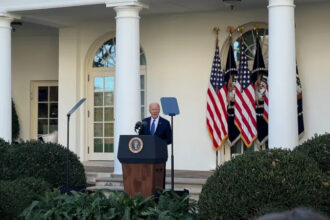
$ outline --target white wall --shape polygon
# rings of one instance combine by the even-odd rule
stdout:
[[[12,46],[12,93],[19,119],[20,127],[20,138],[26,140],[30,139],[30,82],[33,80],[58,80],[58,37],[53,35],[44,35],[42,34],[38,35],[32,34],[24,35],[13,33]]]
[[[77,95],[77,84],[79,68],[79,64],[80,60],[78,58],[79,54],[78,45],[78,32],[76,28],[64,28],[59,30],[59,99],[59,121],[58,128],[59,136],[58,140],[62,145],[67,146],[67,114],[71,109],[75,105],[79,99]],[[70,135],[69,140],[70,149],[76,153],[80,156],[80,148],[77,147],[77,125],[76,127],[77,112],[70,117]]]
[[[296,17],[296,30],[297,60],[299,67],[299,73],[301,77],[303,92],[303,101],[305,130],[305,134],[302,140],[303,141],[317,133],[318,134],[322,134],[326,132],[330,133],[330,104],[327,100],[330,90],[329,81],[330,83],[330,69],[329,65],[330,57],[330,45],[329,41],[330,37],[330,4],[318,4],[314,5],[309,5],[297,8]]]
[[[228,25],[236,26],[246,23],[256,21],[267,22],[267,8],[262,9],[253,9],[172,15],[147,16],[141,18],[141,44],[145,52],[147,60],[147,104],[153,101],[157,101],[164,96],[177,96],[180,107],[180,115],[174,118],[175,169],[206,170],[213,169],[215,165],[215,153],[211,146],[211,142],[206,129],[206,94],[214,51],[215,35],[211,32],[214,26],[220,26],[220,49],[227,35],[225,30]],[[330,47],[327,40],[330,39],[330,31],[327,23],[330,19],[330,4],[314,4],[296,8],[297,28],[296,32],[297,44],[297,56],[303,89],[305,128],[305,138],[310,137],[315,133],[322,133],[330,130],[330,105],[323,99],[329,92],[329,71],[327,67],[330,57]],[[75,102],[86,95],[86,56],[89,49],[96,40],[107,32],[114,31],[114,19],[109,21],[87,22],[72,28],[65,28],[60,30],[59,45],[59,60],[60,102],[59,111],[62,119],[59,126],[60,132],[60,141],[66,144],[66,126],[65,115]],[[72,134],[71,141],[73,148],[83,160],[86,160],[86,105],[72,118]],[[166,166],[170,167],[169,160]]]
[[[59,86],[59,100],[61,100],[59,104],[59,143],[60,143],[66,146],[67,127],[66,120],[67,120],[66,113],[82,98],[87,97],[87,71],[86,56],[93,42],[99,37],[112,30],[115,37],[114,24],[110,24],[106,21],[101,21],[103,22],[91,23],[85,22],[85,23],[76,27],[66,28],[61,28],[59,35]],[[73,114],[70,120],[70,149],[76,153],[83,161],[87,160],[87,130],[86,126],[87,108],[87,102],[80,107],[78,111]]]

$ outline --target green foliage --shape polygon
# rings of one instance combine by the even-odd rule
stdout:
[[[111,193],[107,198],[100,192],[92,193],[92,194],[73,192],[71,196],[67,195],[62,195],[57,191],[48,193],[39,201],[35,201],[28,207],[24,211],[21,216],[28,220],[47,219],[120,219],[124,220],[151,219],[171,220],[174,219],[195,219],[196,215],[196,203],[189,202],[189,197],[187,196],[181,197],[167,193],[163,194],[160,198],[158,205],[155,202],[153,197],[144,198],[139,195],[132,197],[125,193]]]
[[[155,204],[153,198],[153,197],[144,198],[143,196],[139,195],[132,197],[125,193],[112,193],[108,199],[109,203],[108,203],[112,209],[112,213],[116,213],[116,217],[113,219],[128,219],[126,220],[135,219],[139,219],[144,218],[143,212],[144,213],[147,209],[148,207],[156,205]]]
[[[22,213],[22,217],[29,219],[104,219],[139,219],[144,218],[142,214],[147,208],[154,204],[151,197],[144,199],[142,196],[138,196],[131,198],[125,193],[111,193],[108,199],[100,192],[89,194],[85,193],[73,192],[71,196],[65,195],[60,195],[59,191],[48,193],[39,201],[35,201]]]
[[[66,185],[66,166],[67,150],[61,145],[50,143],[42,143],[34,141],[29,141],[10,146],[3,154],[5,155],[0,162],[0,179],[5,180],[13,180],[17,178],[30,177],[41,178],[50,184],[54,188]],[[69,180],[70,186],[86,186],[86,180],[83,166],[76,155],[69,151],[70,169],[70,173]]]
[[[14,103],[12,99],[12,138],[13,142],[15,140],[19,137],[20,129],[18,116],[16,110],[15,104]]]
[[[148,210],[145,214],[150,219],[154,219],[173,220],[177,219],[184,220],[191,220],[196,219],[197,215],[197,202],[194,200],[189,199],[189,195],[182,196],[178,196],[177,194],[170,192],[172,191],[168,191],[160,195],[158,205],[153,207],[150,207]]]
[[[325,207],[323,211],[329,215],[330,211],[330,206],[328,200],[329,200],[330,192],[330,134],[326,133],[327,134],[320,135],[316,135],[299,146],[293,151],[295,151],[304,153],[306,155],[316,161],[319,167],[323,173],[324,175],[322,179],[322,182],[326,189],[326,193],[324,193],[322,198],[319,200],[324,201],[323,207],[324,206]]]
[[[326,175],[330,176],[330,134],[327,133],[323,135],[316,135],[312,138],[308,140],[296,148],[295,147],[295,151],[299,151],[304,153],[313,159],[318,163],[319,167]]]
[[[330,207],[330,198],[329,189],[322,184],[322,173],[316,162],[300,152],[293,152],[281,150],[266,150],[268,151],[252,152],[241,155],[219,167],[203,187],[199,202],[198,201],[201,219],[250,219],[268,212],[281,211],[297,207],[310,207],[319,211],[328,212],[328,207]]]
[[[3,174],[8,169],[6,164],[4,163],[5,161],[6,156],[7,158],[7,151],[10,146],[10,144],[2,139],[0,137],[0,180],[2,180],[3,179],[1,174]]]
[[[11,181],[0,181],[0,219],[13,219],[17,217],[27,206],[31,204],[31,202],[39,198],[46,191],[50,191],[50,185],[46,182],[41,179],[29,178],[22,178]]]

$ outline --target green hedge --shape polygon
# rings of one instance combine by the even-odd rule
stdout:
[[[219,167],[203,187],[200,197],[199,204],[200,215],[201,219],[250,219],[263,214],[271,212],[282,211],[301,206],[314,208],[319,211],[328,212],[330,205],[330,198],[329,189],[322,182],[322,173],[316,162],[302,153],[279,150],[266,150],[268,151],[252,152],[241,155]]]
[[[23,210],[35,200],[40,199],[41,195],[45,195],[43,194],[51,189],[50,184],[41,179],[29,178],[21,178],[11,181],[0,181],[0,219],[13,219],[17,217]]]
[[[67,150],[61,145],[50,143],[42,143],[34,141],[29,141],[7,147],[7,151],[0,153],[3,154],[0,163],[0,180],[13,180],[24,177],[33,177],[42,179],[49,183],[54,188],[60,187],[66,185],[66,166]],[[70,186],[77,186],[86,187],[86,182],[84,168],[75,153],[69,152],[70,166],[70,175],[69,180]]]
[[[20,129],[18,116],[16,110],[15,104],[14,103],[12,99],[12,140],[14,141],[19,137]]]
[[[191,220],[196,219],[197,215],[196,208],[196,204],[190,200],[188,196],[179,197],[166,192],[160,196],[159,201],[157,206],[153,197],[145,198],[139,195],[132,198],[127,193],[110,193],[109,197],[105,197],[101,192],[92,193],[92,194],[73,192],[72,196],[64,195],[60,195],[59,191],[47,193],[40,201],[35,201],[28,207],[24,211],[21,216],[28,220],[31,219],[110,219],[125,219],[129,220],[133,219],[152,219],[183,220],[181,219]]]
[[[308,140],[296,148],[295,149],[294,151],[299,151],[304,153],[313,159],[318,163],[319,167],[326,175],[330,176],[330,134],[327,133],[323,135],[316,135],[312,138]]]

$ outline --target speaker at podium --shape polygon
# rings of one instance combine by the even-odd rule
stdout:
[[[139,193],[145,197],[151,196],[157,190],[162,190],[163,188],[165,178],[164,177],[165,164],[168,158],[167,145],[165,141],[154,135],[121,135],[119,140],[118,159],[122,164],[123,173],[124,191],[133,196]]]

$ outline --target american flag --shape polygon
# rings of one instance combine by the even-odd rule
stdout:
[[[246,51],[246,47],[242,41],[240,62],[239,66],[238,77],[238,82],[236,82],[235,95],[235,123],[238,128],[241,132],[241,137],[247,147],[250,147],[257,136],[257,124],[256,120],[255,99],[255,90],[253,84],[251,80],[250,72],[248,68],[248,64],[245,49]]]
[[[207,92],[207,114],[206,121],[208,130],[212,140],[213,146],[215,150],[219,150],[224,142],[228,136],[227,115],[227,89],[224,82],[224,78],[223,73],[221,70],[221,66],[219,54],[219,48],[216,44],[216,48],[212,66],[212,69],[210,79],[210,83]]]
[[[264,116],[263,114],[264,119],[268,122],[268,101],[269,103],[268,96],[268,85],[267,83],[266,91],[264,99]]]

